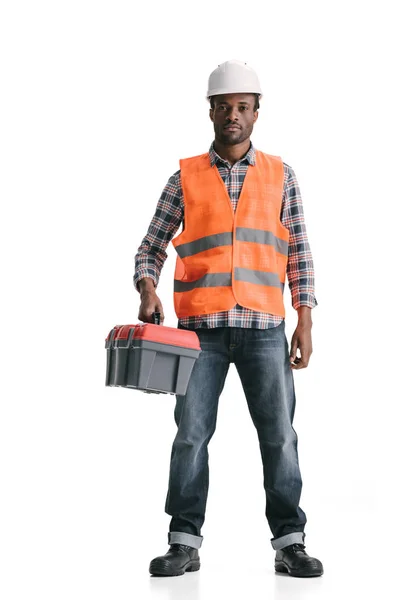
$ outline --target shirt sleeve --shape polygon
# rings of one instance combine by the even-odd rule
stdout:
[[[167,257],[166,248],[182,222],[183,216],[182,190],[180,178],[180,171],[178,171],[170,177],[162,193],[157,205],[155,213],[150,223],[147,233],[143,239],[138,249],[134,259],[135,265],[135,272],[133,278],[134,287],[139,291],[138,284],[140,280],[146,277],[150,278],[154,281],[155,287],[157,287],[162,268]]]
[[[289,166],[285,164],[285,181],[281,213],[281,222],[289,231],[288,261],[287,268],[287,275],[292,298],[292,306],[296,309],[300,306],[306,306],[313,308],[318,305],[315,295],[314,266],[309,242],[307,236],[302,200],[298,183],[294,170]]]

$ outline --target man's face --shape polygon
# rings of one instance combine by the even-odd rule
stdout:
[[[250,137],[255,123],[258,117],[258,112],[254,112],[254,108],[255,98],[253,94],[239,93],[241,94],[230,94],[214,96],[214,107],[210,109],[210,119],[213,121],[216,140],[225,145],[233,145],[241,143]]]

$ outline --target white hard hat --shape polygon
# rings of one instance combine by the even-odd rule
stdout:
[[[257,93],[261,97],[262,93],[260,87],[259,81],[255,71],[244,62],[236,60],[230,60],[221,64],[213,71],[209,77],[208,84],[207,100],[212,96],[216,95],[234,93]]]

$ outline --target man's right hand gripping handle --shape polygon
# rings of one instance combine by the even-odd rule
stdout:
[[[162,304],[156,293],[154,283],[151,278],[144,278],[139,281],[138,285],[140,292],[140,297],[141,301],[138,318],[143,322],[152,323],[152,316],[154,312],[160,312],[160,323],[163,324],[164,318],[164,314]]]

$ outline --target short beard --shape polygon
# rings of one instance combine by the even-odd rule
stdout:
[[[229,145],[231,146],[236,145],[241,143],[250,137],[252,130],[247,130],[239,129],[238,131],[240,135],[237,137],[230,137],[230,133],[224,134],[223,128],[220,133],[215,130],[216,138],[219,142],[227,146]]]

